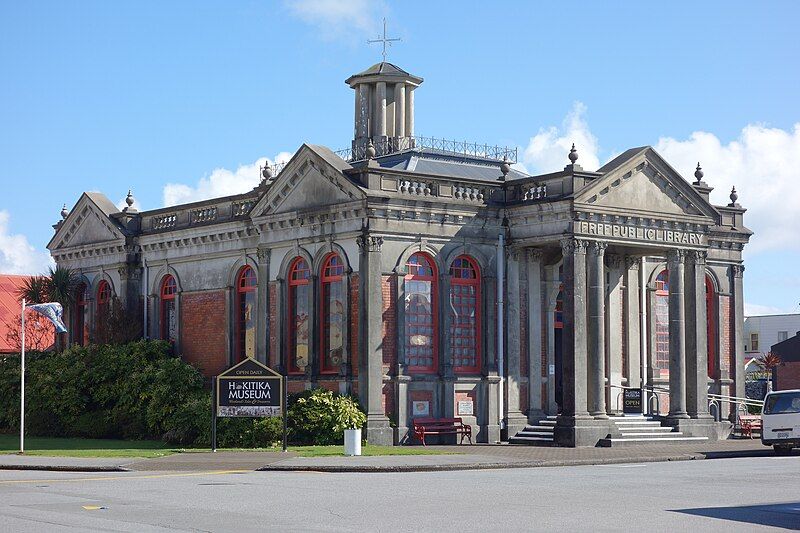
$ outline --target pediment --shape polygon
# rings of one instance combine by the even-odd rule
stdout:
[[[61,225],[47,247],[51,250],[80,246],[117,242],[125,239],[125,235],[115,222],[88,197],[85,193]]]
[[[350,166],[343,162],[331,161],[329,155],[334,155],[319,152],[320,147],[311,148],[307,145],[303,145],[284,168],[252,211],[253,219],[261,216],[299,211],[306,211],[321,207],[354,201],[364,198],[364,192],[344,175],[342,169]]]
[[[709,217],[715,221],[720,217],[715,208],[654,151],[648,147],[605,172],[603,176],[588,185],[575,196],[575,202],[601,211],[607,210],[616,212],[623,211],[640,215],[656,217],[667,215],[677,217]]]

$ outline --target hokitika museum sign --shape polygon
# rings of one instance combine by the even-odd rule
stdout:
[[[283,376],[250,357],[245,360],[224,372],[217,377],[216,395],[216,404],[217,416],[224,417],[258,417],[281,416],[283,412]]]

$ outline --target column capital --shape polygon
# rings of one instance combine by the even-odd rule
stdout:
[[[561,240],[560,243],[562,250],[562,255],[581,254],[585,254],[587,249],[588,241],[572,237],[568,237]]]
[[[544,253],[543,249],[539,248],[527,248],[527,255],[528,259],[532,261],[539,262],[542,260]]]
[[[684,264],[687,253],[687,250],[681,249],[676,249],[668,251],[667,255],[668,263],[673,264]]]
[[[258,263],[269,264],[270,253],[270,249],[263,247],[259,247],[256,252]]]
[[[703,250],[692,250],[688,252],[688,256],[691,262],[696,265],[705,265],[708,253],[707,251]]]
[[[379,236],[366,235],[362,235],[357,237],[356,241],[358,245],[362,252],[380,252],[383,242],[383,238]]]
[[[594,255],[603,256],[608,246],[606,242],[598,241],[588,241],[588,248]]]
[[[617,254],[608,254],[607,257],[607,263],[610,268],[615,269],[619,269],[623,266],[624,262],[624,256]]]
[[[625,262],[625,266],[627,270],[639,270],[640,262],[640,258],[636,256],[632,256],[626,255],[624,258]]]
[[[731,268],[734,278],[742,278],[744,273],[745,269],[744,265],[732,265]]]
[[[522,249],[521,249],[517,247],[510,247],[506,249],[510,260],[519,261],[521,257],[522,253]]]

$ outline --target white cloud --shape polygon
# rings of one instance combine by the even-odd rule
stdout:
[[[33,247],[25,236],[21,234],[9,234],[9,228],[10,214],[3,209],[0,213],[0,273],[9,274],[40,274],[46,271],[48,267],[54,265],[49,253],[40,251]]]
[[[671,138],[660,138],[655,149],[686,178],[692,180],[696,163],[700,162],[705,174],[704,181],[715,188],[711,196],[713,203],[725,205],[730,202],[728,196],[734,184],[739,197],[738,202],[749,211],[745,214],[745,225],[756,233],[746,250],[750,253],[771,249],[789,249],[800,250],[800,232],[796,231],[800,218],[800,165],[800,123],[796,123],[791,131],[754,124],[745,126],[736,140],[723,144],[714,134],[706,132],[694,132],[687,140],[678,140]]]
[[[176,183],[169,183],[164,186],[163,191],[164,207],[243,193],[251,190],[259,184],[261,179],[259,168],[267,161],[270,165],[288,162],[293,154],[286,152],[280,152],[271,160],[265,157],[261,157],[251,164],[239,166],[235,171],[222,168],[214,169],[209,175],[202,178],[194,186]]]
[[[744,302],[744,316],[757,316],[779,314],[783,314],[796,313],[800,312],[799,308],[792,309],[788,309]]]
[[[316,27],[320,31],[319,36],[326,40],[331,40],[339,38],[347,38],[351,39],[356,36],[367,36],[374,37],[376,32],[380,25],[380,17],[387,12],[387,5],[381,0],[288,0],[284,3],[292,14],[306,23]]]
[[[572,108],[565,118],[560,128],[553,126],[546,129],[542,128],[535,136],[531,138],[527,147],[523,152],[522,161],[526,168],[535,174],[553,172],[560,170],[569,163],[568,154],[574,142],[579,156],[577,164],[581,165],[585,170],[594,171],[600,166],[598,156],[599,147],[597,139],[591,132],[585,118],[586,106],[580,101],[574,103]]]

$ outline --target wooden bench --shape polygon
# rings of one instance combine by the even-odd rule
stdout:
[[[425,435],[460,434],[461,438],[460,445],[466,436],[472,445],[472,429],[470,425],[465,425],[461,418],[418,418],[413,421],[413,431],[415,436],[419,439],[423,446],[426,446]]]
[[[753,438],[753,432],[756,431],[760,433],[762,432],[762,420],[760,416],[756,415],[744,415],[738,417],[737,424],[740,434],[743,437]]]

